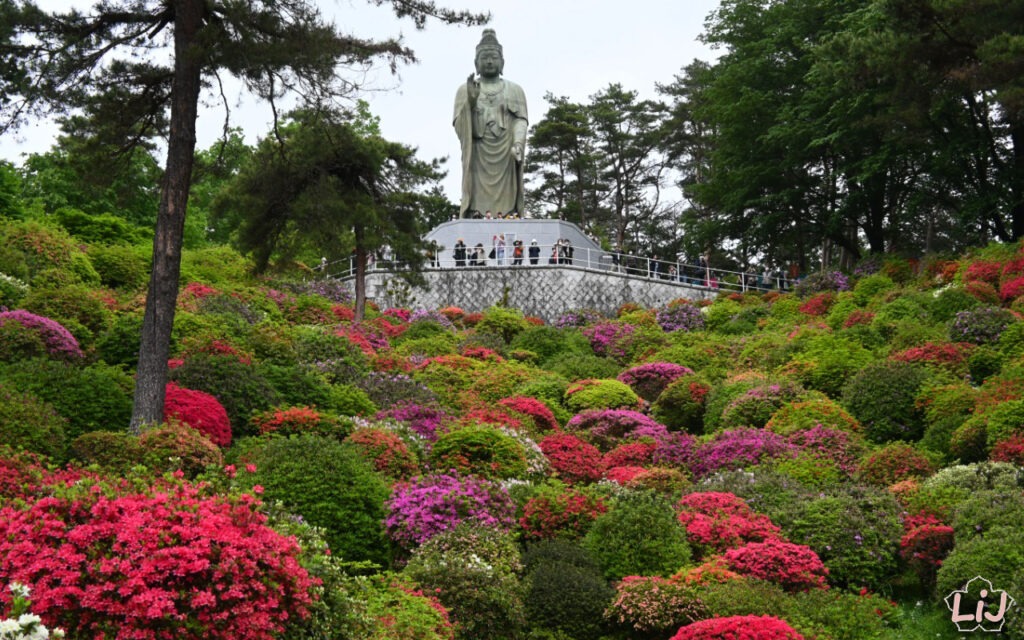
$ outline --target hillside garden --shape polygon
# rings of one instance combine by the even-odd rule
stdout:
[[[897,258],[864,260],[853,274],[812,274],[791,293],[724,294],[695,304],[680,300],[654,310],[626,304],[611,318],[583,309],[548,324],[509,308],[367,309],[366,319],[356,323],[349,289],[301,267],[255,277],[248,260],[222,246],[184,251],[163,422],[133,436],[128,427],[150,256],[136,245],[84,240],[46,222],[5,220],[0,228],[0,614],[0,637],[28,637],[61,627],[69,638],[589,640],[723,638],[957,638],[945,597],[977,575],[1024,601],[1024,247],[999,243],[958,257],[912,263]],[[1003,637],[1024,639],[1024,618],[1014,606],[1003,618]]]

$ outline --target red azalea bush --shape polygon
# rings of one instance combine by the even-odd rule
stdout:
[[[1000,301],[999,296],[994,285],[988,282],[980,281],[972,281],[965,283],[965,289],[966,293],[983,303],[988,304],[999,304]]]
[[[603,455],[603,463],[607,468],[632,466],[641,468],[651,463],[653,459],[653,455],[658,446],[655,442],[648,440],[633,442],[628,442],[619,445]]]
[[[1024,295],[1024,276],[1017,276],[1004,282],[1000,288],[1000,297],[1005,302],[1010,302]]]
[[[875,315],[874,313],[866,310],[856,309],[850,313],[850,314],[843,323],[843,328],[848,329],[854,326],[863,325],[870,325],[874,319]]]
[[[1003,267],[1002,263],[998,261],[979,260],[970,264],[967,268],[963,276],[963,281],[966,283],[978,281],[994,284],[998,283]]]
[[[339,435],[344,428],[335,418],[323,414],[314,408],[307,406],[296,406],[292,407],[278,407],[254,414],[250,419],[250,423],[260,435],[272,433],[283,435],[306,433],[315,433],[323,435]]]
[[[603,476],[604,468],[600,451],[595,447],[583,441],[574,435],[565,433],[554,433],[543,438],[538,444],[542,451],[550,462],[552,468],[560,478],[571,484],[595,482]]]
[[[607,511],[607,507],[601,498],[572,488],[545,491],[527,501],[523,508],[523,514],[518,521],[525,540],[537,540],[561,538],[580,539],[587,531],[596,518]]]
[[[941,343],[930,342],[914,347],[896,353],[891,356],[892,360],[907,362],[922,362],[942,366],[956,372],[965,372],[967,361],[972,352],[976,349],[976,345],[969,343]]]
[[[642,398],[648,402],[654,402],[664,389],[671,383],[681,377],[693,374],[693,370],[684,366],[668,362],[652,362],[643,364],[627,369],[617,376],[618,380],[628,385]]]
[[[461,427],[463,426],[486,425],[507,427],[514,430],[519,430],[523,428],[523,424],[522,420],[515,416],[509,411],[502,408],[496,408],[481,406],[477,406],[466,411],[463,415],[457,422],[457,426]]]
[[[826,580],[829,572],[819,557],[810,547],[777,539],[768,539],[762,542],[752,542],[738,548],[727,550],[723,555],[723,560],[729,569],[740,574],[774,583],[791,592],[828,588]]]
[[[205,435],[216,445],[226,447],[230,445],[232,437],[230,421],[226,411],[216,397],[204,392],[179,387],[173,381],[166,384],[166,390],[163,419],[166,422],[176,418]]]
[[[514,396],[499,400],[498,404],[517,413],[531,417],[534,422],[534,427],[538,433],[544,433],[559,430],[559,424],[551,409],[541,401],[528,396]]]
[[[782,537],[780,528],[773,524],[767,516],[755,513],[743,499],[731,493],[717,492],[698,492],[685,495],[677,504],[678,520],[686,530],[688,540],[697,551],[720,553],[730,548],[738,547],[749,542],[757,542]]]
[[[209,339],[189,337],[183,340],[182,351],[180,355],[181,359],[185,360],[198,354],[204,354],[214,356],[225,356],[232,357],[245,364],[252,364],[252,359],[251,355],[240,350],[226,341],[217,338]]]
[[[626,486],[636,478],[648,470],[640,466],[627,465],[625,466],[619,466],[608,468],[605,473],[605,478],[621,486]]]
[[[937,571],[954,546],[954,529],[931,515],[925,515],[908,518],[905,523],[906,531],[900,542],[900,555],[918,576],[923,586],[934,587]]]
[[[126,489],[122,487],[83,486],[67,490],[55,488],[53,496],[42,498],[20,509],[10,505],[0,510],[0,583],[20,582],[31,588],[33,609],[47,626],[65,628],[71,637],[208,640],[259,640],[280,637],[290,619],[306,617],[314,581],[298,563],[298,543],[269,528],[254,499],[244,495],[235,499],[205,497],[189,483],[141,492]]]
[[[346,438],[345,442],[357,448],[363,457],[370,460],[375,469],[388,477],[398,479],[411,477],[419,471],[419,466],[417,458],[400,436],[389,430],[369,427],[357,429]]]
[[[681,628],[670,640],[803,640],[803,636],[782,620],[771,616],[761,616],[749,615],[709,619],[696,622]]]
[[[1008,462],[1020,466],[1024,466],[1024,435],[1014,435],[996,443],[990,453],[990,460],[997,462]]]
[[[801,305],[798,310],[804,314],[817,317],[826,315],[837,298],[833,292],[822,292],[810,298]]]

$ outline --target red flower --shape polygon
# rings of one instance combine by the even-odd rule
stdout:
[[[205,435],[216,445],[226,447],[230,445],[232,436],[230,421],[225,409],[215,397],[205,392],[178,387],[175,383],[171,382],[166,385],[166,395],[164,409],[164,421],[176,418]]]

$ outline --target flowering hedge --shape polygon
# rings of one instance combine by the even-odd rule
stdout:
[[[216,445],[226,447],[230,445],[232,436],[230,421],[226,410],[215,397],[207,393],[180,387],[173,382],[168,382],[166,388],[164,411],[164,422],[176,418],[205,435]]]
[[[628,385],[642,398],[648,402],[654,402],[664,389],[671,383],[681,377],[693,374],[693,370],[684,366],[668,362],[652,362],[639,365],[628,369],[619,374],[617,379]]]
[[[580,483],[595,482],[603,476],[604,468],[601,453],[597,448],[583,441],[574,435],[566,433],[557,433],[546,436],[538,443],[541,449],[550,462],[552,468],[560,478],[569,483]]]
[[[49,318],[31,313],[25,310],[15,310],[11,311],[0,311],[0,325],[9,322],[16,322],[29,329],[36,331],[43,341],[47,353],[54,357],[67,360],[76,360],[83,357],[78,341],[63,325]]]
[[[720,492],[697,492],[686,495],[677,503],[678,519],[686,530],[688,541],[699,551],[720,553],[730,548],[738,547],[748,542],[758,542],[770,539],[782,539],[781,531],[767,516],[755,513],[744,500],[730,493]]]
[[[455,528],[460,522],[471,521],[508,530],[513,524],[514,506],[507,492],[498,485],[481,478],[451,474],[435,474],[396,484],[388,501],[385,525],[387,534],[393,541],[410,550],[440,533]]]
[[[696,622],[681,628],[670,640],[803,640],[803,636],[782,620],[771,616],[760,616],[748,615],[709,619]]]
[[[762,542],[752,542],[738,548],[727,550],[722,557],[727,567],[732,571],[755,578],[772,582],[791,592],[820,588],[828,588],[826,579],[829,572],[817,554],[808,546],[796,544],[777,539],[768,539]]]
[[[244,495],[235,499],[205,497],[193,485],[183,484],[139,493],[114,486],[60,490],[21,509],[10,506],[0,509],[0,582],[16,581],[31,587],[36,611],[48,626],[60,625],[74,637],[158,638],[255,640],[277,638],[292,617],[306,617],[314,581],[298,563],[299,545],[269,528],[254,499]]]

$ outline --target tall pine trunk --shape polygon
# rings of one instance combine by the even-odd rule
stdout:
[[[171,114],[166,167],[155,230],[151,276],[146,300],[130,429],[136,434],[144,425],[158,423],[163,419],[168,358],[177,297],[185,217],[196,141],[195,133],[203,58],[196,45],[203,22],[205,3],[201,0],[174,0],[175,63],[171,99]]]

